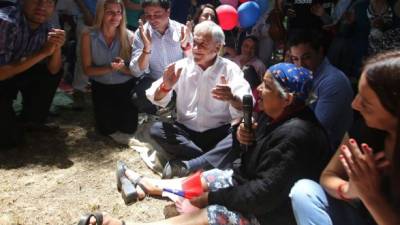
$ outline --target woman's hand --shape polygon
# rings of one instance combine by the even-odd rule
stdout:
[[[113,71],[120,71],[125,65],[124,61],[123,59],[119,57],[115,57],[111,63],[110,65]]]
[[[342,191],[345,197],[352,198],[357,197],[364,201],[368,198],[373,197],[380,194],[381,175],[378,165],[382,166],[388,164],[385,161],[377,164],[373,154],[373,150],[366,144],[362,144],[360,149],[358,145],[354,139],[349,139],[349,146],[344,145],[341,147],[341,151],[340,160],[345,169],[346,172],[349,177],[349,181],[348,185],[345,185]],[[383,156],[379,156],[380,158]]]
[[[255,140],[255,136],[254,131],[257,127],[257,123],[253,123],[252,125],[252,129],[250,130],[246,128],[245,129],[244,123],[241,123],[238,128],[236,135],[238,141],[242,144],[246,145],[250,145],[254,144]]]
[[[191,213],[199,210],[200,208],[197,207],[192,204],[191,201],[185,198],[181,198],[175,202],[176,209],[180,214]]]
[[[206,192],[201,195],[197,197],[190,199],[182,198],[178,199],[175,203],[177,211],[181,214],[187,213],[191,213],[197,211],[202,208],[206,207],[208,204],[208,192]]]
[[[203,194],[197,197],[190,199],[190,203],[194,206],[198,208],[203,208],[207,206],[208,204],[208,192],[204,192]]]

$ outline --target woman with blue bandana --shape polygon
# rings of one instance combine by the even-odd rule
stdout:
[[[303,178],[318,179],[325,162],[324,158],[329,146],[328,139],[323,129],[311,110],[306,106],[312,98],[311,90],[312,76],[311,72],[303,68],[299,68],[292,64],[281,63],[273,66],[267,71],[258,89],[260,97],[259,103],[264,113],[254,125],[252,130],[247,130],[242,123],[237,128],[236,136],[237,140],[233,150],[241,153],[241,165],[231,170],[223,170],[215,169],[203,172],[201,176],[201,181],[204,193],[190,200],[186,200],[186,204],[176,203],[179,212],[184,212],[180,215],[163,221],[149,224],[245,224],[290,225],[295,223],[290,205],[289,194],[290,189],[296,181]],[[124,166],[123,179],[128,178],[136,188],[138,198],[143,198],[146,193],[150,195],[161,195],[163,189],[181,180],[159,180],[142,177],[137,173]],[[83,217],[81,224],[95,224],[96,220],[106,221],[102,224],[109,224],[122,225],[121,221],[99,214]],[[199,209],[187,211],[187,201]],[[239,143],[248,145],[247,151],[241,150]]]

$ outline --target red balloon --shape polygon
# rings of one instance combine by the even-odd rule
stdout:
[[[239,0],[240,3],[243,3],[248,1],[250,0]]]
[[[216,8],[217,16],[218,16],[219,24],[223,30],[230,30],[234,28],[237,25],[238,21],[238,16],[237,11],[234,7],[230,5],[224,4],[225,5],[220,5],[220,6]]]

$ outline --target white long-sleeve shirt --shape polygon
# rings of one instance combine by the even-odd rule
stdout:
[[[234,108],[229,102],[216,99],[212,97],[212,90],[216,85],[221,83],[221,75],[224,75],[234,95],[242,99],[244,95],[252,93],[249,84],[244,78],[241,69],[233,62],[218,56],[214,64],[203,71],[194,61],[192,57],[183,59],[176,62],[175,69],[183,68],[179,79],[172,89],[176,92],[177,121],[193,131],[201,132],[227,124],[233,120],[242,116],[242,112]],[[162,77],[154,82],[150,88],[146,91],[147,98],[154,104],[164,107],[170,102],[172,95],[172,90],[162,99],[158,101],[154,101],[154,96],[157,89],[163,81]]]

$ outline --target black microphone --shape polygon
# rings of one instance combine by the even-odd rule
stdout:
[[[243,107],[243,111],[244,117],[243,115],[244,125],[246,129],[251,130],[252,126],[252,115],[253,103],[253,99],[252,95],[244,95],[243,98],[242,103]]]
[[[251,131],[252,127],[252,115],[253,103],[253,99],[252,95],[244,95],[242,100],[243,112],[244,127],[250,131]],[[241,148],[245,151],[247,151],[248,147],[247,145],[241,145]]]

